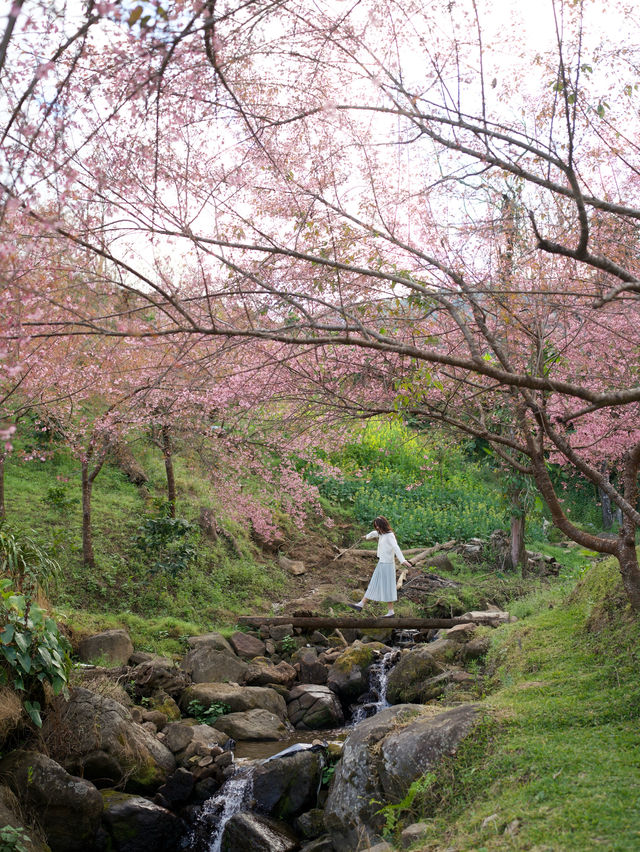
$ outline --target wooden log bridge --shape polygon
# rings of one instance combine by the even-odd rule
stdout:
[[[322,616],[280,616],[276,617],[260,616],[243,616],[238,618],[238,625],[258,628],[262,626],[289,625],[305,630],[342,628],[371,629],[416,629],[420,630],[450,628],[460,624],[485,624],[496,626],[509,620],[508,614],[503,612],[482,612],[473,617],[466,616],[453,618],[373,617],[351,616],[328,617]]]

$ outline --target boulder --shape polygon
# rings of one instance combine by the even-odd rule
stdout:
[[[308,648],[304,647],[299,649],[292,657],[292,661],[298,671],[298,679],[300,683],[311,684],[323,684],[327,683],[328,677],[328,668],[318,660],[318,654],[315,648]]]
[[[295,635],[294,634],[293,624],[281,624],[277,625],[268,625],[268,638],[269,638],[276,642],[281,642],[286,637]]]
[[[301,814],[295,820],[293,824],[297,832],[304,838],[308,840],[314,839],[319,837],[325,833],[324,820],[324,810],[320,808],[314,808]]]
[[[230,819],[225,828],[222,838],[221,848],[222,852],[292,852],[299,849],[299,841],[289,828],[284,824],[263,816],[247,812],[238,812]]]
[[[202,643],[197,645],[186,655],[181,664],[184,671],[194,683],[228,682],[237,683],[243,683],[249,665],[231,651],[219,650]]]
[[[335,852],[335,848],[331,839],[330,835],[326,834],[308,843],[306,843],[300,848],[300,852]]]
[[[470,641],[465,643],[460,654],[464,662],[471,660],[478,659],[486,655],[490,646],[490,638],[487,636],[475,637]]]
[[[345,723],[341,705],[334,692],[326,686],[315,684],[299,684],[289,694],[287,709],[289,720],[298,730],[313,730],[337,727]]]
[[[289,688],[296,679],[296,669],[283,660],[275,666],[268,658],[261,657],[255,657],[247,667],[244,681],[247,685],[262,686],[277,685]]]
[[[180,766],[174,773],[168,777],[166,783],[159,788],[156,794],[158,798],[162,797],[162,801],[156,802],[159,804],[166,802],[170,810],[174,811],[188,801],[193,791],[195,783],[194,775],[190,771]]]
[[[120,629],[102,632],[86,638],[81,641],[78,650],[78,657],[83,662],[94,662],[98,661],[114,665],[126,665],[133,652],[133,645],[127,631]]]
[[[215,722],[215,727],[235,740],[275,741],[285,739],[290,736],[293,729],[288,723],[283,722],[281,718],[267,710],[259,709],[231,713],[221,717]]]
[[[323,761],[320,753],[309,748],[267,760],[255,769],[253,780],[253,796],[259,810],[283,820],[288,821],[317,804],[317,794],[320,786]]]
[[[363,643],[356,641],[341,653],[333,663],[329,671],[327,682],[328,687],[338,694],[343,701],[350,702],[368,690],[368,671],[383,650],[389,650],[381,643]]]
[[[176,721],[181,718],[181,714],[180,709],[174,699],[168,693],[161,689],[159,689],[148,698],[145,703],[149,711],[158,712],[164,715],[168,722]]]
[[[103,790],[104,810],[103,820],[111,841],[113,848],[119,852],[174,852],[185,830],[185,825],[179,818],[167,809],[140,796],[135,796],[113,790]]]
[[[397,801],[403,798],[412,782],[421,775],[434,768],[443,757],[454,755],[460,742],[466,737],[480,716],[477,705],[461,705],[431,717],[416,719],[384,739],[381,746],[378,772],[384,794],[385,800]]]
[[[68,702],[59,698],[43,725],[42,734],[51,754],[69,771],[94,781],[99,787],[125,782],[127,790],[141,792],[157,788],[175,768],[175,760],[171,752],[151,733],[134,721],[129,710],[117,702],[82,688],[75,688]]]
[[[130,673],[129,678],[134,682],[137,701],[144,697],[150,697],[159,691],[163,691],[175,699],[180,696],[190,682],[188,675],[170,660],[161,657],[157,657],[137,665]]]
[[[387,699],[391,704],[410,703],[418,703],[424,701],[423,694],[423,689],[425,681],[442,673],[442,667],[434,658],[429,651],[434,642],[426,645],[420,645],[402,654],[401,658],[388,675],[387,688]]]
[[[222,732],[208,725],[192,724],[186,721],[169,724],[163,731],[164,736],[163,742],[166,746],[175,756],[180,765],[187,765],[191,758],[196,755],[202,757],[209,755],[216,746],[223,746],[229,738]]]
[[[429,823],[425,822],[419,822],[417,823],[413,823],[402,830],[400,840],[400,845],[405,849],[412,847],[423,838],[425,834],[429,831],[430,827]]]
[[[0,774],[17,798],[24,809],[37,819],[45,835],[52,852],[82,852],[93,847],[101,824],[102,808],[102,799],[99,792],[93,784],[82,778],[72,776],[52,759],[36,751],[16,750],[0,761]]]
[[[470,731],[478,716],[477,708],[472,705],[463,705],[441,713],[434,713],[433,709],[418,705],[404,704],[389,708],[358,724],[345,742],[341,761],[337,766],[325,809],[325,824],[332,837],[336,852],[349,852],[368,841],[373,846],[384,825],[383,817],[376,812],[380,809],[379,802],[395,802],[402,799],[413,781],[435,767],[440,759],[454,753],[459,743]]]
[[[265,643],[253,635],[238,631],[231,636],[229,641],[233,649],[238,656],[244,659],[251,659],[258,656],[264,656],[265,652]]]
[[[448,663],[452,663],[459,648],[458,643],[452,639],[442,638],[432,642],[428,643],[428,651],[435,660],[443,664]]]
[[[207,683],[205,684],[195,684],[186,689],[182,697],[181,703],[182,709],[187,710],[191,701],[197,701],[205,710],[216,704],[227,704],[232,712],[238,712],[256,709],[262,709],[267,710],[279,716],[283,720],[287,718],[285,699],[273,689],[268,687],[244,686],[220,683]]]
[[[473,636],[477,629],[477,625],[473,623],[468,623],[466,624],[458,624],[444,632],[444,638],[459,642],[466,642],[473,638]]]
[[[202,646],[207,646],[211,650],[226,651],[232,655],[234,653],[232,647],[220,632],[211,632],[211,633],[188,637],[187,642],[191,649]]]

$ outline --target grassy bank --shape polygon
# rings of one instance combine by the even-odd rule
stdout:
[[[546,598],[537,592],[534,612],[496,631],[488,663],[488,696],[483,703],[487,716],[476,736],[462,747],[454,761],[441,768],[419,807],[407,821],[425,817],[430,828],[419,850],[523,850],[577,852],[596,849],[633,850],[640,848],[640,774],[638,770],[640,683],[638,676],[640,621],[627,609],[614,562],[599,562],[560,603],[554,590]],[[522,613],[528,608],[526,599],[520,602]]]

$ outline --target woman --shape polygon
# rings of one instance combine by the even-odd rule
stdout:
[[[359,612],[363,609],[368,600],[381,601],[387,603],[388,611],[384,617],[394,617],[393,603],[397,598],[395,567],[394,556],[396,556],[402,565],[411,566],[410,562],[405,559],[400,549],[393,531],[387,519],[379,515],[373,522],[374,530],[362,537],[366,539],[378,538],[377,555],[379,560],[363,598],[356,604],[348,603],[349,606]]]

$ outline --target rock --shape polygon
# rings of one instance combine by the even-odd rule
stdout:
[[[314,839],[323,835],[325,831],[324,822],[324,810],[320,808],[314,808],[299,815],[293,823],[295,829],[304,839]]]
[[[323,762],[319,752],[308,749],[271,759],[258,766],[254,772],[253,793],[258,809],[279,819],[289,821],[309,808],[315,806],[320,785]]]
[[[268,638],[270,638],[276,642],[281,642],[286,637],[294,635],[293,624],[282,624],[280,625],[272,625],[268,626]]]
[[[138,665],[131,671],[129,677],[135,684],[135,691],[138,702],[143,697],[150,697],[159,691],[163,691],[175,699],[180,696],[190,682],[188,675],[183,671],[174,665],[173,661],[162,658],[155,658]]]
[[[251,659],[258,656],[264,656],[265,652],[265,644],[258,638],[250,634],[239,631],[230,636],[230,643],[233,649],[238,656],[244,659]]]
[[[303,561],[297,560],[292,560],[281,554],[280,553],[278,560],[280,567],[287,571],[294,576],[299,576],[306,573],[306,569]]]
[[[287,706],[288,717],[292,724],[299,730],[313,730],[337,727],[345,723],[341,705],[334,692],[325,685],[301,684],[289,692],[289,702]]]
[[[298,669],[298,678],[300,683],[311,684],[323,684],[327,683],[328,677],[328,670],[326,666],[318,660],[318,656],[317,651],[313,648],[308,648],[302,647],[292,656],[292,663],[295,657],[295,662]]]
[[[215,723],[216,728],[236,740],[278,741],[289,737],[292,731],[292,727],[284,723],[280,717],[265,709],[254,709],[246,711],[231,713],[221,717]]]
[[[221,848],[222,852],[292,852],[299,849],[299,843],[296,837],[286,825],[256,814],[245,812],[239,812],[230,819],[226,826],[223,834]]]
[[[486,655],[490,646],[490,638],[486,636],[475,638],[464,644],[461,654],[463,661],[478,659]]]
[[[459,617],[466,619],[469,619],[474,622],[496,626],[500,624],[509,623],[510,617],[508,612],[500,611],[487,610],[485,611],[474,611],[468,612]]]
[[[325,824],[332,837],[336,852],[349,852],[368,841],[374,844],[383,827],[383,817],[377,813],[380,802],[397,802],[405,795],[412,782],[434,767],[443,756],[453,754],[459,742],[468,734],[478,715],[477,709],[472,705],[462,705],[446,712],[434,714],[432,710],[418,705],[405,704],[392,707],[356,725],[345,742],[342,759],[337,765],[325,808]]]
[[[162,730],[168,723],[167,717],[161,712],[154,710],[143,710],[141,715],[143,724],[149,723],[153,725],[156,731]]]
[[[234,652],[231,646],[224,636],[218,632],[211,632],[211,633],[188,637],[187,642],[191,649],[202,646],[207,646],[212,650],[225,651],[233,655]]]
[[[376,660],[381,650],[387,650],[385,646],[380,643],[372,643],[364,644],[356,641],[339,655],[331,667],[328,675],[327,684],[343,701],[348,702],[354,701],[357,697],[368,690],[368,673],[371,666]]]
[[[247,667],[245,674],[244,681],[247,685],[264,686],[276,684],[289,688],[296,679],[296,669],[283,660],[276,665],[266,658],[255,657]]]
[[[430,827],[428,822],[419,822],[411,825],[402,830],[400,838],[400,844],[402,848],[407,849],[415,844],[426,834]]]
[[[310,637],[310,643],[316,646],[327,647],[329,643],[327,638],[324,634],[319,631],[315,630]]]
[[[243,683],[249,665],[231,651],[215,649],[204,643],[197,645],[186,655],[181,664],[183,669],[194,683],[228,682],[237,683]]]
[[[188,720],[183,722],[173,723],[167,726],[164,731],[164,743],[180,763],[184,764],[193,756],[197,754],[204,756],[210,753],[215,746],[223,746],[228,738],[215,728],[205,725],[191,724]]]
[[[114,848],[120,852],[174,852],[185,829],[184,823],[167,809],[142,797],[129,795],[115,790],[102,790],[102,796],[104,803],[104,814],[103,819]]]
[[[473,638],[473,634],[477,631],[477,625],[473,623],[469,623],[467,624],[458,624],[444,632],[444,638],[459,642],[466,642]]]
[[[196,701],[202,705],[205,710],[215,704],[227,704],[232,712],[239,712],[256,709],[262,709],[267,710],[279,716],[283,720],[287,718],[285,700],[275,690],[268,687],[244,686],[220,683],[209,683],[205,684],[195,684],[186,689],[182,697],[181,706],[187,711],[190,701]]]
[[[174,699],[167,693],[163,690],[157,690],[145,702],[149,711],[161,713],[169,722],[179,720],[181,717],[180,709]]]
[[[126,665],[133,652],[133,645],[127,631],[118,629],[106,631],[81,640],[78,650],[78,657],[83,662],[94,662],[98,661],[116,665]]]
[[[36,751],[16,750],[0,761],[0,774],[25,809],[36,817],[42,828],[52,852],[82,852],[93,847],[101,823],[102,811],[102,799],[99,792],[93,784],[83,778],[75,777],[66,772],[60,765],[50,758]]]
[[[372,846],[367,847],[363,852],[393,852],[393,847],[388,844],[385,840]]]
[[[428,643],[428,650],[432,657],[439,663],[452,663],[459,648],[458,643],[450,639],[444,638]]]
[[[387,690],[387,699],[391,704],[410,703],[418,703],[424,701],[423,690],[425,681],[442,673],[442,666],[434,658],[430,652],[431,645],[436,643],[430,643],[426,645],[420,645],[404,653],[388,675]]]
[[[51,755],[69,771],[96,782],[97,786],[125,782],[126,789],[137,792],[156,789],[175,768],[175,761],[171,752],[155,737],[134,721],[127,708],[104,696],[96,695],[83,688],[76,688],[67,703],[61,698],[57,699],[42,728],[42,734]]]
[[[174,810],[187,802],[193,791],[195,783],[194,775],[190,771],[180,766],[174,773],[168,777],[166,783],[159,788],[157,792],[168,804],[170,810]]]
[[[478,708],[474,705],[461,705],[434,716],[417,719],[385,739],[382,743],[379,768],[379,775],[386,800],[397,801],[403,797],[411,784],[416,778],[434,768],[442,757],[455,754],[458,745],[468,734],[478,719]]]

